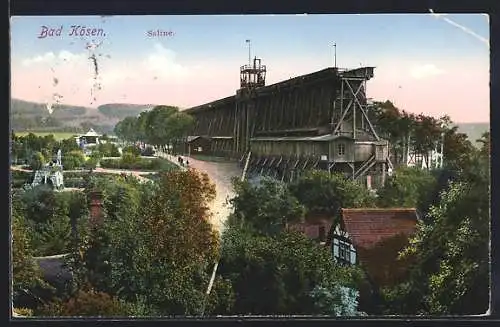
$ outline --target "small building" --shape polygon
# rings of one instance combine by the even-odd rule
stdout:
[[[326,246],[331,246],[334,260],[343,264],[360,264],[366,272],[377,285],[386,285],[391,284],[400,279],[406,268],[406,262],[398,260],[399,252],[405,248],[410,238],[416,231],[416,225],[419,219],[416,209],[412,208],[362,208],[358,209],[341,209],[340,218],[332,226],[326,242]]]
[[[187,140],[188,150],[188,154],[190,155],[203,154],[209,154],[211,149],[211,144],[212,142],[210,138],[205,136],[188,136]]]
[[[90,146],[95,146],[99,144],[100,144],[100,137],[102,137],[102,135],[96,132],[94,129],[90,128],[88,132],[85,134],[79,135],[75,137],[77,144],[83,148]]]

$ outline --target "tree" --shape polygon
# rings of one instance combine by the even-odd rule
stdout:
[[[31,289],[41,285],[44,285],[41,272],[39,268],[33,260],[33,256],[34,252],[31,246],[29,235],[29,230],[22,218],[18,212],[13,211],[11,229],[12,227],[12,270],[13,292],[13,299],[14,305],[17,305],[19,298],[28,294],[31,295]]]
[[[457,133],[458,126],[454,126],[445,130],[444,141],[444,164],[454,170],[459,170],[465,167],[470,166],[470,154],[475,151],[473,144],[469,141],[467,135],[463,133]]]
[[[219,266],[219,272],[222,277],[230,280],[236,296],[232,314],[258,314],[262,315],[291,314],[335,314],[342,315],[351,311],[347,308],[352,304],[343,298],[339,290],[342,286],[354,290],[359,272],[355,267],[345,267],[337,266],[332,259],[330,251],[308,239],[299,233],[291,232],[285,232],[274,237],[259,235],[238,227],[231,227],[224,232],[223,241],[222,257]],[[320,297],[326,290],[332,298],[325,301]],[[342,310],[333,310],[334,302]]]
[[[128,141],[140,141],[158,146],[171,145],[179,141],[188,134],[194,123],[194,118],[184,112],[180,112],[178,107],[160,105],[155,107],[150,111],[144,111],[140,113],[138,117],[128,117],[118,123],[115,127],[115,132],[118,137]]]
[[[291,193],[285,184],[265,177],[259,185],[252,185],[247,182],[241,182],[237,180],[233,180],[233,186],[237,195],[231,201],[235,212],[232,218],[234,224],[243,225],[257,232],[269,235],[273,235],[282,231],[288,223],[299,221],[304,218],[305,209]]]
[[[215,188],[206,175],[190,171],[173,171],[160,174],[160,180],[154,192],[146,191],[148,184],[139,185],[137,181],[122,179],[117,180],[122,186],[111,192],[105,190],[104,199],[106,216],[103,225],[94,230],[88,247],[83,247],[83,269],[91,283],[99,281],[99,290],[119,297],[132,303],[139,297],[145,301],[149,307],[162,314],[200,314],[205,300],[205,292],[210,276],[211,269],[218,253],[218,236],[211,226],[208,204],[215,197]],[[123,188],[130,182],[130,186]]]
[[[45,223],[56,213],[56,202],[57,204],[56,194],[48,185],[40,185],[18,194],[15,197],[20,199],[13,199],[13,206],[17,208],[27,221],[32,221],[36,223]]]
[[[76,139],[70,138],[69,139],[65,139],[60,141],[59,146],[59,148],[63,154],[63,155],[70,152],[80,150],[79,146],[75,140]]]
[[[482,134],[481,138],[476,141],[480,143],[481,143],[480,153],[484,156],[490,156],[491,150],[491,145],[490,140],[491,142],[490,136],[490,132],[486,132]]]
[[[75,150],[65,154],[62,159],[62,164],[65,170],[72,170],[76,168],[79,168],[83,166],[85,162],[85,156],[82,151],[78,150]]]
[[[83,289],[77,291],[66,299],[57,299],[43,306],[37,310],[37,315],[44,316],[88,316],[101,317],[120,316],[124,317],[129,315],[130,311],[130,307],[125,303],[117,298],[103,292],[96,291],[91,288]]]
[[[132,142],[136,141],[139,139],[139,135],[137,130],[138,126],[137,125],[137,120],[139,120],[135,117],[126,117],[126,118],[119,122],[117,124],[114,129],[114,133],[120,138],[127,141]]]
[[[409,167],[401,167],[396,169],[393,175],[389,177],[384,186],[378,193],[378,204],[383,207],[397,207],[416,208],[425,211],[429,201],[429,196],[436,187],[437,180],[432,173],[426,170]]]
[[[39,170],[43,167],[46,162],[46,160],[42,153],[37,151],[38,152],[34,152],[31,158],[30,163],[30,168],[33,170]]]
[[[417,233],[404,253],[403,258],[410,257],[415,261],[415,266],[410,272],[410,278],[405,282],[386,292],[390,312],[402,314],[422,313],[427,314],[480,314],[487,311],[489,296],[489,212],[489,158],[482,156],[472,155],[472,165],[460,172],[459,176],[441,195],[440,202],[431,208],[427,218],[418,225]]]
[[[324,171],[310,171],[289,186],[292,193],[307,209],[309,215],[326,215],[331,217],[337,215],[341,208],[352,208],[368,206],[373,206],[375,202],[374,196],[365,188],[361,185],[351,180],[347,179],[341,174],[330,174]]]
[[[162,106],[157,106],[147,113],[145,120],[145,124],[147,127],[146,132],[147,142],[154,145],[165,145],[169,143],[171,138],[171,127],[166,125],[169,125],[169,120],[171,116],[178,112],[178,107]]]

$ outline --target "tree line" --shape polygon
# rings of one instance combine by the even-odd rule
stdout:
[[[183,143],[194,123],[194,117],[180,111],[178,107],[160,105],[155,107],[149,111],[143,111],[136,117],[127,117],[116,124],[114,131],[117,136],[122,139],[129,142],[142,142],[164,148],[169,147],[178,146]]]
[[[436,147],[443,143],[444,156],[450,165],[460,165],[460,161],[467,160],[466,154],[472,152],[475,145],[469,141],[466,134],[458,132],[458,128],[447,115],[437,118],[427,115],[410,113],[398,108],[390,101],[381,102],[379,101],[373,103],[368,112],[370,118],[376,129],[378,134],[389,141],[395,164],[401,164],[405,162],[407,153],[409,148],[422,155],[429,163],[429,152],[436,149]]]

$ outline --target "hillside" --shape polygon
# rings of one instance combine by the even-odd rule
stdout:
[[[113,104],[106,104],[100,106],[96,109],[105,116],[109,118],[117,118],[120,120],[127,117],[132,116],[137,116],[141,112],[146,110],[150,110],[154,105],[141,105],[118,103]]]
[[[120,120],[128,116],[136,116],[141,112],[151,108],[151,105],[119,104],[108,104],[102,105],[97,108],[84,107],[62,104],[53,106],[53,113],[49,114],[45,104],[15,99],[11,99],[11,128],[17,131],[46,131],[77,132],[87,130],[91,127],[100,132],[105,133],[112,131],[116,123]]]

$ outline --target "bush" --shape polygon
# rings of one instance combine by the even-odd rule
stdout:
[[[104,154],[98,150],[96,149],[94,149],[90,155],[89,157],[92,159],[94,159],[98,160],[103,158],[104,156]]]
[[[85,162],[84,167],[88,169],[94,169],[96,168],[99,161],[99,159],[94,157],[91,157]]]
[[[33,170],[37,170],[41,169],[46,162],[46,160],[42,153],[37,151],[36,153],[35,151],[30,159],[30,168]]]
[[[85,186],[85,179],[82,177],[78,177],[80,178],[65,178],[64,181],[64,186],[67,188],[84,188]]]
[[[11,179],[11,187],[14,188],[20,188],[24,186],[25,184],[29,184],[30,182],[29,180],[25,179]]]
[[[124,154],[124,156],[121,160],[107,159],[101,161],[100,164],[102,168],[115,169],[135,170],[156,171],[169,171],[178,169],[177,165],[172,163],[167,160],[158,158],[150,159],[140,158],[132,156],[128,154]]]
[[[38,315],[49,316],[128,316],[129,311],[128,307],[121,302],[116,298],[106,293],[89,290],[84,291],[80,290],[72,297],[64,301],[60,300],[56,300],[40,308],[37,313]]]
[[[122,149],[122,153],[124,154],[127,153],[131,153],[135,155],[136,156],[140,156],[141,154],[141,149],[139,147],[135,146],[127,146]]]
[[[78,150],[74,150],[64,155],[62,159],[62,162],[64,169],[68,170],[72,170],[76,168],[79,168],[83,166],[85,162],[85,158],[84,153]]]
[[[11,170],[11,178],[16,179],[27,179],[31,177],[32,173],[30,172],[15,170]]]
[[[121,161],[124,165],[132,165],[138,162],[140,162],[140,158],[139,156],[134,154],[135,153],[128,152],[124,152],[122,156]]]
[[[101,143],[103,144],[99,144],[97,148],[100,153],[102,153],[103,157],[120,157],[120,153],[117,146],[115,144],[111,143]]]

